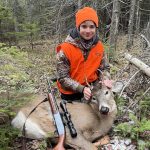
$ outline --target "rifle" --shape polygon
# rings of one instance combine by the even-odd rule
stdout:
[[[51,109],[51,110],[53,117],[55,125],[56,126],[59,137],[58,143],[54,148],[53,150],[65,150],[64,146],[65,136],[65,131],[64,124],[63,124],[61,116],[59,110],[55,97],[54,97],[50,82],[47,78],[48,88],[48,99]]]
[[[67,109],[66,105],[66,101],[61,101],[60,104],[60,106],[62,110],[64,113],[63,115],[65,120],[66,120],[66,124],[68,127],[72,138],[78,137],[77,136],[77,132],[75,128],[71,119],[71,116]]]

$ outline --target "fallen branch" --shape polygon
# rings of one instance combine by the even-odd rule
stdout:
[[[134,77],[135,79],[135,77],[140,71],[139,69],[129,80],[123,88],[119,96],[120,97],[121,97],[124,90],[129,84]]]
[[[150,41],[142,34],[139,35],[147,42],[148,46],[149,48],[150,46]]]
[[[150,86],[142,95],[139,99],[138,97],[138,101],[137,99],[129,108],[128,106],[128,110],[130,107],[134,108],[134,107],[146,94],[150,89]]]
[[[131,63],[133,64],[146,74],[146,75],[150,77],[150,67],[144,63],[140,60],[127,53],[125,53],[125,59],[126,59]]]

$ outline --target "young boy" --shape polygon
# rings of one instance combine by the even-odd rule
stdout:
[[[91,89],[86,85],[89,84],[94,83],[98,80],[100,75],[98,71],[99,68],[102,72],[105,69],[109,70],[109,65],[106,65],[106,61],[104,55],[104,50],[103,45],[100,41],[97,34],[98,22],[98,18],[97,14],[95,10],[89,7],[83,7],[85,8],[79,10],[76,14],[76,28],[72,30],[68,36],[67,37],[64,43],[60,44],[57,48],[57,64],[58,84],[58,88],[61,94],[61,98],[64,100],[69,100],[73,101],[75,100],[79,100],[83,97],[87,100],[91,99],[92,94],[91,93]]]

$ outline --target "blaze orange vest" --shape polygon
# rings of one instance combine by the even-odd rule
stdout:
[[[70,63],[70,77],[74,80],[78,82],[82,85],[86,85],[86,80],[90,83],[94,81],[98,78],[97,71],[98,67],[99,68],[103,55],[104,51],[102,43],[100,41],[93,47],[92,47],[89,53],[87,60],[85,60],[83,55],[81,49],[69,43],[63,43],[57,47],[57,51],[58,53],[61,49],[63,51],[65,55],[68,59]],[[58,87],[60,92],[64,94],[71,94],[75,93],[75,92],[67,90],[64,90],[59,82],[57,80],[57,85]]]

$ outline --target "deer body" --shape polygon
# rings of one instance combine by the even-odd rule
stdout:
[[[116,103],[115,103],[112,91],[106,87],[102,87],[101,89],[97,90],[96,89],[95,95],[94,93],[96,99],[95,102],[91,102],[90,104],[84,103],[75,102],[71,103],[67,103],[66,107],[67,107],[68,111],[71,115],[71,118],[76,129],[78,134],[76,138],[72,138],[70,135],[69,131],[66,127],[66,143],[70,145],[76,149],[80,149],[91,150],[97,149],[92,143],[92,141],[106,134],[112,126],[114,120],[116,115],[117,111]],[[53,137],[54,135],[55,127],[53,123],[53,119],[52,116],[48,102],[44,102],[33,112],[29,118],[26,123],[26,135],[28,138],[39,139],[47,137]],[[22,130],[23,124],[27,116],[31,110],[39,101],[34,101],[33,103],[26,107],[22,108],[15,118],[13,119],[12,124],[13,126]],[[100,112],[105,112],[106,108],[108,109],[107,114],[104,114]],[[41,96],[39,99],[43,99]]]

